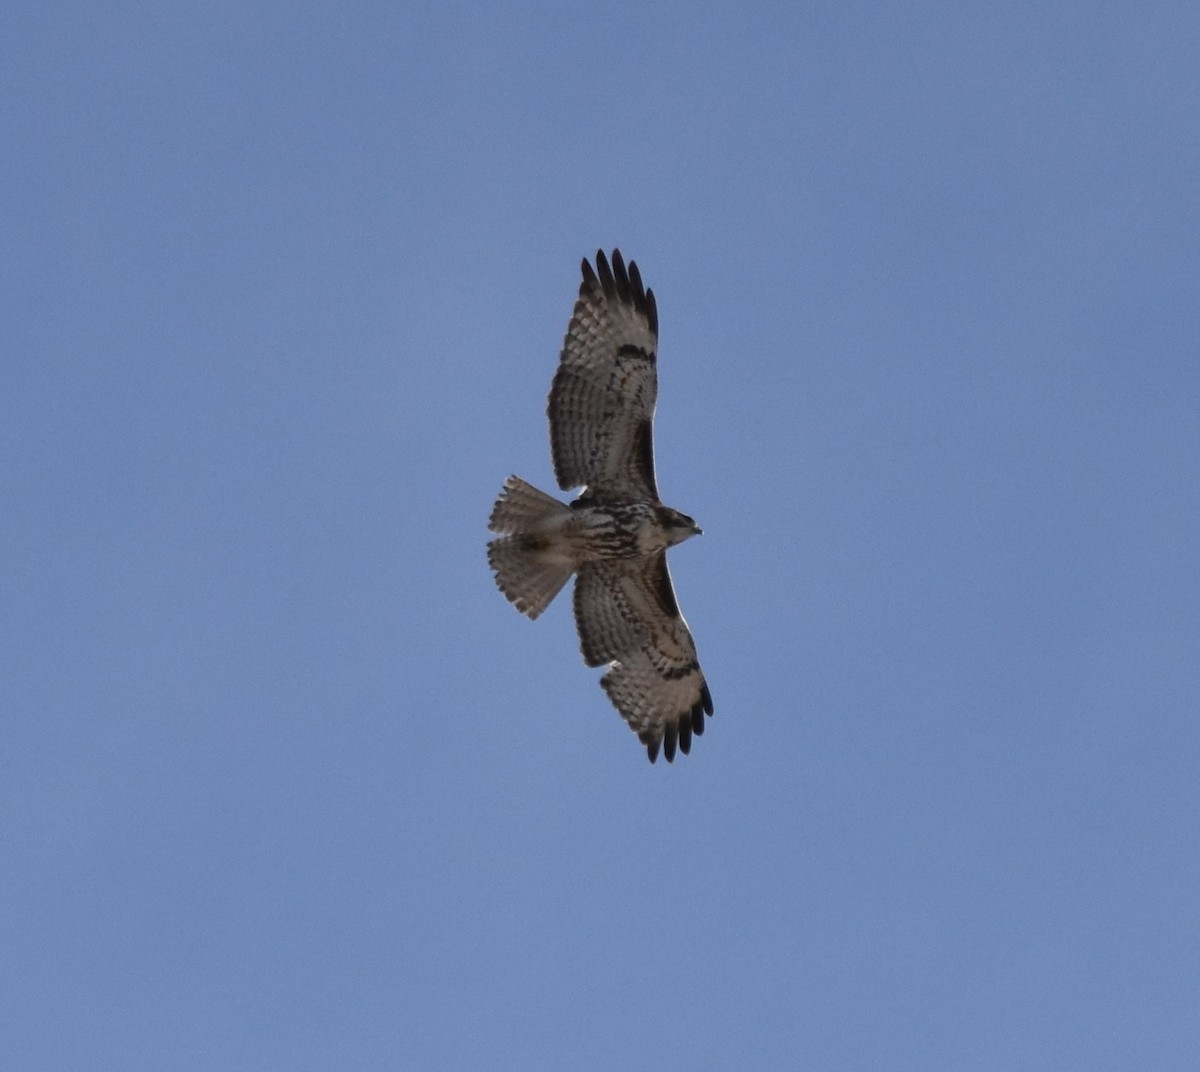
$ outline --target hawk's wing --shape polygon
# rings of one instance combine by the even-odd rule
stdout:
[[[653,461],[652,424],[656,398],[657,311],[653,292],[644,288],[635,262],[626,267],[619,251],[613,250],[611,269],[602,250],[597,253],[595,271],[587,260],[582,261],[583,281],[565,339],[548,403],[553,461],[559,486],[565,490],[586,485],[592,497],[658,500]]]
[[[601,683],[617,709],[646,746],[651,762],[656,760],[661,745],[668,762],[674,759],[677,744],[682,753],[689,753],[692,736],[703,734],[704,716],[713,714],[713,701],[697,659],[694,641],[676,603],[665,556],[664,551],[644,559],[589,561],[579,567],[574,594],[574,607],[583,656],[588,666],[611,664]]]

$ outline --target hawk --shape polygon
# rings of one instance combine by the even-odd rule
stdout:
[[[614,249],[611,264],[599,250],[594,267],[584,258],[580,288],[549,396],[548,411],[553,464],[560,489],[583,488],[569,506],[513,475],[505,483],[490,516],[488,528],[499,536],[488,544],[488,559],[501,592],[524,614],[535,620],[574,574],[574,612],[585,664],[608,667],[600,683],[655,763],[660,751],[672,762],[678,749],[686,755],[714,707],[690,632],[676,601],[665,555],[666,549],[702,532],[692,518],[660,502],[653,465],[653,419],[657,390],[656,359],[658,324],[654,293],[643,286],[638,267]]]

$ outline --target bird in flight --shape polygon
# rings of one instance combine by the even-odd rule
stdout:
[[[584,258],[580,288],[549,396],[548,411],[553,464],[560,489],[583,489],[569,505],[510,475],[491,511],[488,528],[499,536],[488,544],[488,559],[501,592],[524,614],[535,620],[574,574],[574,612],[585,664],[608,667],[600,684],[655,762],[660,752],[672,763],[677,749],[686,755],[714,707],[687,624],[679,611],[665,557],[666,549],[702,532],[692,518],[660,502],[653,464],[653,420],[657,391],[657,310],[653,291],[644,287],[637,265],[613,249],[611,264],[599,250],[594,267]]]

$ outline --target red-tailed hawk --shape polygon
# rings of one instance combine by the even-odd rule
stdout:
[[[678,749],[686,755],[714,708],[692,637],[677,605],[665,555],[666,549],[702,532],[691,518],[662,504],[658,496],[653,463],[653,417],[656,399],[657,310],[653,291],[644,288],[637,266],[613,250],[611,268],[602,250],[597,253],[595,270],[586,258],[582,263],[583,279],[550,393],[548,411],[554,469],[560,489],[584,488],[568,506],[513,475],[507,480],[490,516],[489,529],[500,536],[488,544],[488,558],[500,590],[522,612],[534,620],[575,573],[574,608],[584,661],[590,666],[608,665],[600,685],[646,747],[652,764],[661,750],[670,763]]]

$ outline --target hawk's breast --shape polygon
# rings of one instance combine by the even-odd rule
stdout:
[[[578,535],[578,550],[588,560],[643,557],[665,550],[669,544],[666,533],[652,504],[640,502],[618,504],[600,503],[573,503],[579,524]]]

